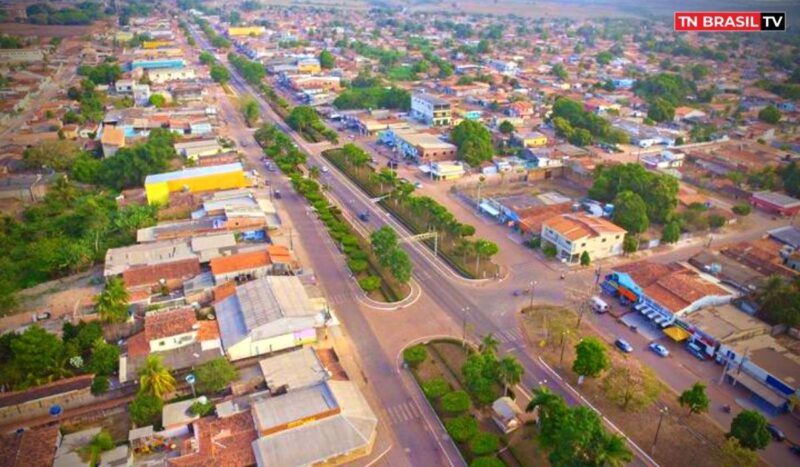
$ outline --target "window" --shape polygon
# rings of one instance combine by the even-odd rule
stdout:
[[[604,238],[603,237],[602,242],[606,242],[606,240],[608,239]]]
[[[620,235],[616,235],[615,239],[620,239]]]
[[[582,243],[581,246],[581,247],[585,247],[586,245],[586,243]]]

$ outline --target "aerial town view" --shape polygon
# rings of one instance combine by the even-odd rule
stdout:
[[[781,0],[0,0],[0,467],[148,466],[571,467],[800,467],[800,1]]]

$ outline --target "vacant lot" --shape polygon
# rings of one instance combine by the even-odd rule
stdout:
[[[625,411],[607,398],[602,386],[604,374],[597,378],[587,378],[580,389],[583,395],[610,420],[662,465],[690,465],[694,467],[713,467],[721,465],[719,446],[724,442],[724,433],[704,415],[687,416],[687,410],[678,404],[676,394],[661,383],[661,393],[656,402],[637,411]],[[577,376],[570,368],[575,357],[574,346],[580,339],[590,336],[600,337],[584,320],[580,329],[576,329],[577,315],[572,310],[561,307],[544,305],[534,307],[533,311],[526,312],[522,319],[525,331],[531,342],[535,342],[540,354],[572,387],[577,387]],[[628,366],[639,365],[638,361],[623,355],[609,347],[608,353],[614,366],[624,363]],[[650,453],[659,419],[659,410],[666,406],[669,411],[662,424],[655,453]],[[563,362],[561,357],[562,337],[564,335]]]

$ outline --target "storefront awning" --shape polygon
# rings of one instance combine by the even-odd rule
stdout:
[[[480,209],[489,214],[496,217],[499,216],[500,212],[498,209],[492,206],[486,202],[481,202],[479,206],[480,206]]]
[[[744,386],[752,392],[770,404],[774,407],[779,408],[785,405],[788,400],[769,388],[761,382],[745,372],[741,372],[734,368],[732,368],[725,374],[740,384]]]
[[[666,328],[663,331],[666,335],[672,339],[677,342],[681,342],[689,338],[691,335],[689,332],[681,328],[674,326]]]

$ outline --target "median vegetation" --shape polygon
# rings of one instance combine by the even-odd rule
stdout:
[[[431,233],[436,232],[439,238],[425,238],[424,243],[432,248],[436,248],[439,254],[461,274],[470,278],[484,278],[496,276],[499,267],[490,259],[500,251],[495,243],[482,239],[472,239],[476,229],[470,225],[461,223],[443,206],[430,197],[413,195],[414,186],[407,181],[399,179],[394,171],[387,169],[377,171],[368,164],[370,157],[365,151],[352,144],[347,144],[342,148],[325,151],[323,155],[341,170],[370,196],[375,198],[382,197],[381,205],[415,234]]]
[[[306,157],[292,142],[289,138],[276,127],[265,125],[255,132],[254,137],[264,150],[265,155],[273,160],[276,164],[290,179],[295,190],[306,198],[326,227],[330,236],[346,256],[348,266],[364,291],[373,299],[390,302],[401,300],[410,294],[411,263],[404,251],[398,247],[397,234],[391,228],[385,227],[375,232],[369,241],[361,236],[344,216],[339,208],[331,204],[324,194],[320,185],[313,176],[305,177],[301,168],[306,162]]]

